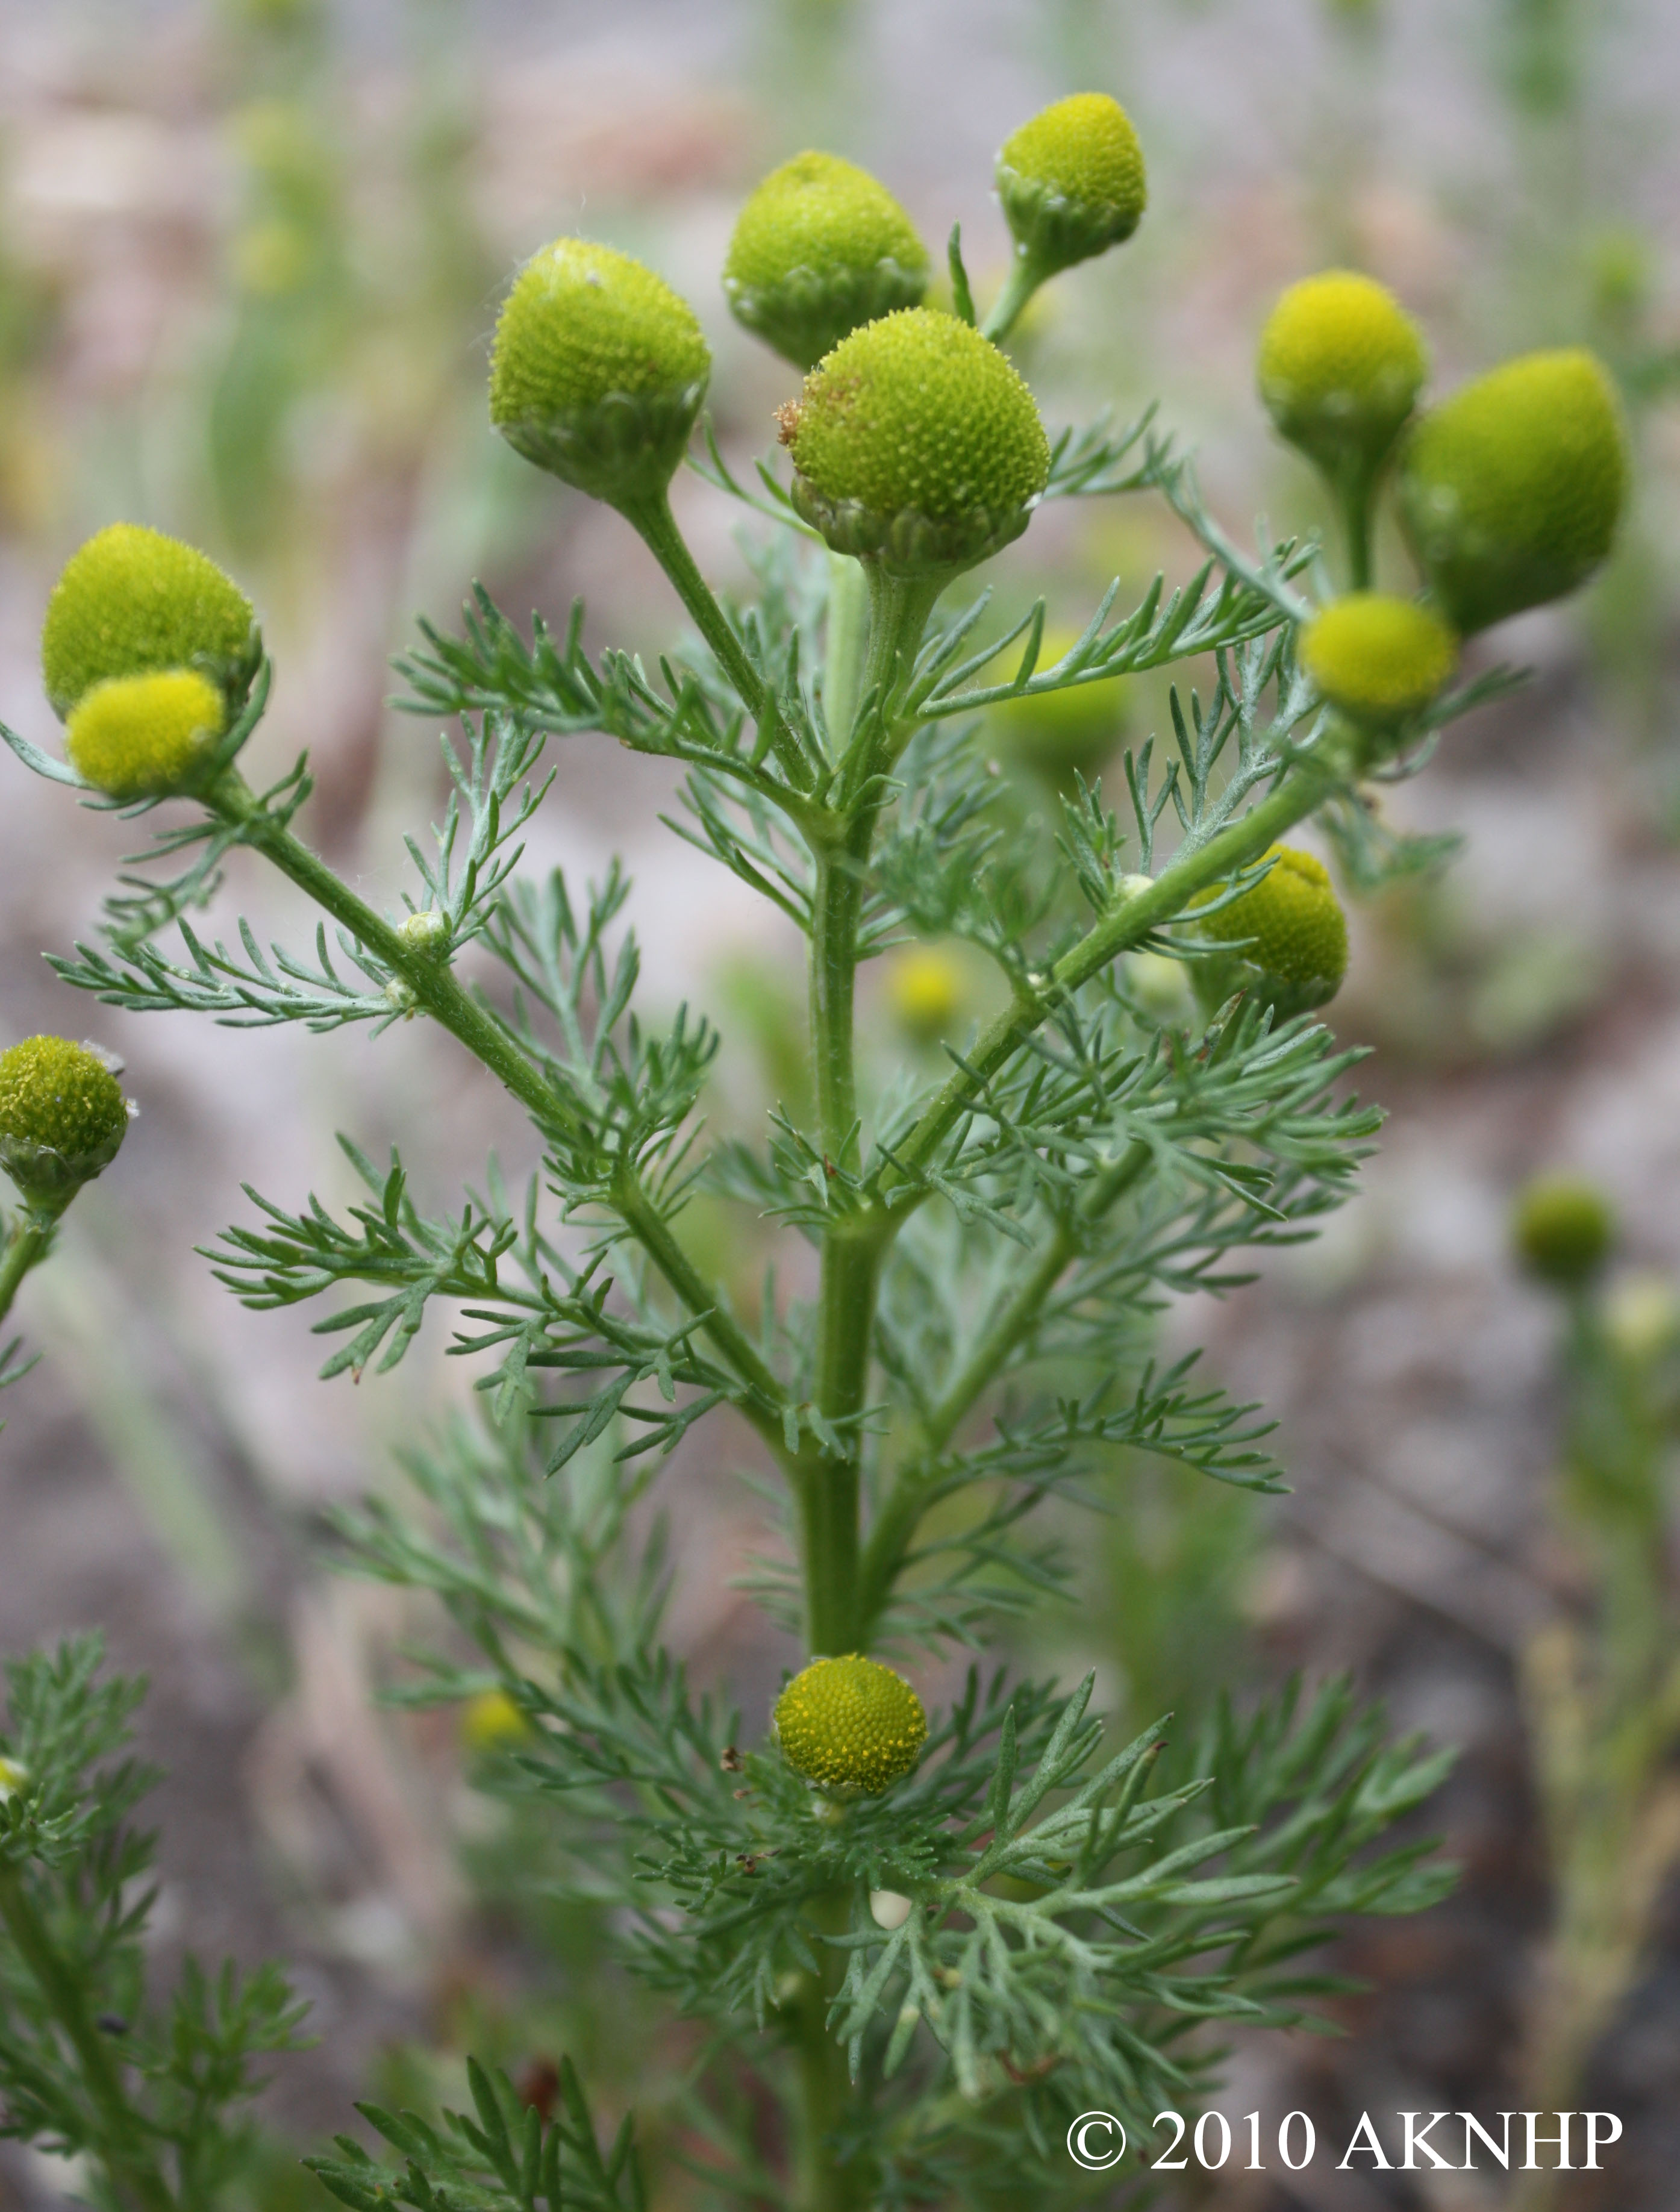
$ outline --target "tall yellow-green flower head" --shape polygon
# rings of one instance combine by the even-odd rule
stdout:
[[[1325,867],[1313,854],[1274,844],[1264,857],[1273,864],[1261,881],[1199,925],[1204,937],[1231,946],[1230,952],[1193,963],[1191,975],[1204,1006],[1211,1012],[1238,989],[1247,989],[1283,1019],[1322,1005],[1334,996],[1344,976],[1348,960],[1346,920]]]
[[[808,370],[852,330],[895,310],[921,303],[931,276],[929,257],[907,215],[889,192],[867,173],[832,155],[812,151],[798,155],[765,178],[745,204],[736,225],[723,270],[723,287],[736,319],[803,370]]]
[[[602,246],[563,237],[541,250],[522,269],[501,310],[492,349],[489,402],[492,423],[521,456],[591,495],[618,506],[664,492],[681,461],[710,375],[710,353],[694,311],[661,278],[633,258]]]
[[[98,1176],[115,1158],[127,1129],[130,1111],[116,1078],[94,1050],[59,1037],[37,1035],[0,1054],[0,1162],[27,1201],[56,1213],[82,1184]]]
[[[1571,592],[1586,580],[1610,552],[1628,486],[1628,460],[1621,409],[1609,375],[1592,352],[1572,349],[1532,353],[1505,363],[1427,413],[1406,439],[1398,478],[1401,518],[1416,555],[1446,615],[1465,635]]]
[[[1428,356],[1419,329],[1386,289],[1367,276],[1332,270],[1299,282],[1283,293],[1262,331],[1256,368],[1260,397],[1280,434],[1336,481],[1368,477],[1380,465],[1410,415],[1428,374]]]
[[[1350,592],[1321,611],[1302,631],[1301,661],[1325,700],[1353,720],[1378,729],[1393,727],[1422,712],[1438,695],[1452,674],[1457,658],[1457,638],[1436,614],[1416,602],[1373,592]]]
[[[113,798],[124,801],[172,795],[190,790],[213,754],[225,724],[225,700],[220,690],[196,670],[178,669],[152,674],[109,678],[93,686],[79,701],[68,719],[66,750],[71,764],[88,783]]]
[[[833,1796],[879,1794],[916,1767],[928,1732],[925,1711],[913,1686],[893,1670],[864,1656],[816,1659],[787,1683],[774,1707],[774,1725],[783,1754],[795,1771]]]
[[[1136,131],[1123,108],[1107,94],[1085,93],[1055,102],[1015,131],[998,154],[995,184],[1018,254],[1042,276],[1051,275],[1125,240],[1135,232],[1148,202],[1145,163]]]
[[[94,685],[108,679],[185,669],[197,670],[231,701],[248,684],[261,652],[252,603],[219,568],[197,550],[144,526],[121,523],[110,526],[84,544],[67,563],[49,599],[42,635],[42,669],[47,698],[62,720]]]
[[[1556,1289],[1570,1291],[1584,1287],[1601,1269],[1610,1255],[1616,1227],[1609,1201],[1597,1186],[1579,1176],[1554,1172],[1531,1180],[1519,1195],[1513,1218],[1513,1238],[1519,1261],[1531,1273]]]
[[[781,439],[792,448],[794,504],[836,550],[879,561],[884,568],[905,577],[955,575],[1009,544],[1023,532],[1047,480],[1050,450],[1032,393],[1001,351],[964,322],[924,307],[893,313],[848,335],[807,378],[800,399],[781,411]]]

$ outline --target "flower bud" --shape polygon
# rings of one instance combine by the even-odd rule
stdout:
[[[901,1027],[920,1043],[933,1043],[949,1030],[962,1008],[963,979],[960,967],[949,952],[931,945],[905,948],[889,965],[886,980],[889,1004]]]
[[[1132,234],[1147,204],[1144,158],[1137,134],[1124,109],[1107,94],[1085,93],[1055,102],[1015,131],[997,157],[996,181],[1002,208],[1021,256],[1046,276],[1103,252]]]
[[[1259,394],[1279,433],[1335,479],[1368,476],[1383,461],[1411,410],[1428,369],[1421,331],[1387,289],[1368,276],[1333,270],[1299,282],[1282,294],[1262,332],[1257,364]]]
[[[49,599],[42,635],[42,664],[45,693],[62,721],[96,683],[169,670],[196,669],[230,699],[247,685],[261,649],[252,605],[231,579],[197,550],[144,526],[119,523],[104,529],[83,544],[67,563]]]
[[[0,1161],[26,1200],[58,1212],[81,1185],[98,1176],[114,1158],[125,1135],[130,1112],[117,1079],[101,1057],[87,1047],[55,1036],[37,1035],[0,1054]]]
[[[787,1684],[774,1706],[774,1725],[784,1756],[795,1771],[832,1796],[876,1795],[917,1766],[927,1732],[926,1713],[912,1686],[893,1670],[864,1656],[852,1656],[815,1660]]]
[[[409,913],[398,926],[397,934],[409,949],[426,958],[435,958],[447,948],[451,927],[446,915],[434,908]]]
[[[1274,863],[1262,880],[1200,925],[1203,937],[1233,945],[1230,953],[1193,963],[1191,973],[1199,1000],[1211,1012],[1238,989],[1248,990],[1284,1019],[1324,1004],[1334,996],[1343,978],[1349,957],[1345,918],[1325,867],[1313,854],[1274,844],[1264,857]],[[1217,886],[1202,898],[1217,896]]]
[[[634,258],[604,246],[564,237],[544,248],[525,264],[505,302],[496,328],[491,358],[490,414],[494,428],[527,459],[595,497],[619,506],[664,490],[681,461],[709,378],[710,353],[693,310],[662,279]]]
[[[782,437],[793,451],[793,503],[835,550],[880,561],[885,568],[903,577],[954,575],[1008,544],[1023,532],[1048,478],[1049,448],[1033,396],[1004,354],[968,325],[930,309],[912,307],[886,316],[846,337],[806,379],[801,399],[782,411]]]
[[[808,370],[852,330],[895,310],[920,304],[931,277],[930,258],[908,216],[890,193],[867,173],[831,155],[806,151],[778,168],[761,183],[743,208],[731,240],[721,280],[731,309],[738,320],[803,370]]]
[[[1457,656],[1457,639],[1439,617],[1417,603],[1380,592],[1353,592],[1331,604],[1306,625],[1301,641],[1301,662],[1325,699],[1354,720],[1378,728],[1392,727],[1421,713],[1435,698],[1453,672]]]
[[[1519,1194],[1513,1216],[1513,1237],[1518,1256],[1527,1271],[1552,1287],[1565,1291],[1582,1288],[1601,1269],[1610,1255],[1615,1238],[1615,1219],[1608,1200],[1595,1185],[1578,1176],[1554,1173],[1534,1178]]]
[[[1426,414],[1409,435],[1399,465],[1398,490],[1402,520],[1416,556],[1449,619],[1465,635],[1576,589],[1608,556],[1628,487],[1628,461],[1619,402],[1606,371],[1590,351],[1574,349],[1531,354],[1505,363]]]
[[[168,796],[188,790],[215,750],[215,740],[221,734],[226,712],[223,693],[205,677],[193,670],[178,669],[153,674],[110,678],[94,685],[74,708],[68,720],[66,750],[70,763],[88,784],[121,801]]]

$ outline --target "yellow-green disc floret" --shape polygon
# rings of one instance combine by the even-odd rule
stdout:
[[[1513,1212],[1513,1235],[1518,1255],[1529,1272],[1556,1288],[1568,1290],[1582,1286],[1598,1273],[1609,1257],[1615,1238],[1615,1218],[1606,1197],[1594,1184],[1578,1176],[1555,1172],[1534,1178],[1519,1194]]]
[[[116,1078],[98,1054],[84,1046],[52,1036],[35,1036],[0,1054],[0,1162],[27,1199],[57,1210],[80,1185],[94,1177],[114,1158],[126,1133],[130,1110]]]
[[[883,317],[845,337],[807,378],[800,401],[783,412],[783,437],[793,451],[795,503],[833,546],[908,574],[956,574],[1010,542],[1023,531],[1048,477],[1049,447],[1033,396],[1007,358],[977,331],[949,315],[912,307]]]
[[[593,495],[618,505],[664,489],[682,458],[710,374],[710,354],[694,310],[656,274],[633,258],[603,246],[565,237],[543,248],[524,266],[506,301],[496,327],[491,358],[490,414],[494,426],[523,457]]]
[[[765,178],[742,208],[723,270],[723,287],[736,318],[802,369],[809,369],[850,331],[886,313],[922,302],[931,275],[929,257],[908,216],[892,195],[869,173],[832,155],[810,150],[798,155]]]
[[[1353,719],[1378,727],[1391,726],[1419,713],[1435,698],[1453,672],[1457,656],[1457,638],[1435,613],[1416,602],[1375,592],[1352,592],[1322,610],[1303,630],[1301,659],[1325,699]]]
[[[68,720],[66,751],[71,764],[88,784],[120,801],[166,796],[188,790],[208,760],[225,725],[225,700],[220,690],[197,670],[178,669],[152,674],[112,678],[96,684],[79,701]]]
[[[1204,1006],[1216,1006],[1237,988],[1248,989],[1270,1004],[1282,1018],[1322,1005],[1334,996],[1344,976],[1349,958],[1346,920],[1327,871],[1315,855],[1300,849],[1274,844],[1264,857],[1273,863],[1262,880],[1199,925],[1204,937],[1232,946],[1229,955],[1194,963],[1192,979]]]
[[[42,665],[46,696],[62,720],[94,684],[110,678],[179,668],[198,668],[229,695],[249,679],[258,653],[252,605],[229,577],[197,549],[146,527],[121,522],[109,526],[85,543],[67,563],[49,599],[42,636]]]
[[[915,1768],[928,1732],[925,1711],[913,1686],[893,1670],[863,1656],[816,1659],[787,1683],[774,1707],[774,1725],[784,1755],[794,1770],[820,1788],[836,1795],[877,1794]]]
[[[1607,372],[1589,350],[1569,349],[1531,354],[1505,363],[1426,414],[1407,439],[1398,477],[1402,519],[1414,550],[1447,616],[1465,635],[1572,591],[1608,556],[1628,489],[1628,461],[1620,406]]]
[[[1084,93],[1055,102],[1018,128],[1005,143],[998,157],[996,178],[999,198],[1020,254],[1046,276],[1099,253],[1132,235],[1148,201],[1145,163],[1136,131],[1122,106],[1107,94]]]
[[[1260,397],[1280,434],[1335,478],[1371,473],[1386,455],[1411,410],[1428,371],[1426,350],[1419,329],[1384,286],[1358,273],[1332,270],[1299,282],[1281,295],[1261,334],[1257,368]]]

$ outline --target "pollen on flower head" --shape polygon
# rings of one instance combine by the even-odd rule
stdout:
[[[1048,478],[1049,448],[1033,395],[1003,353],[967,324],[927,308],[909,308],[887,315],[845,337],[807,378],[791,430],[795,502],[835,548],[925,573],[968,567],[1020,534]]]
[[[1406,439],[1397,480],[1402,520],[1414,550],[1444,611],[1464,635],[1569,592],[1584,582],[1609,554],[1628,487],[1629,465],[1621,407],[1608,374],[1592,352],[1568,348],[1518,357],[1480,378],[1422,416]]]
[[[541,250],[523,267],[501,310],[492,349],[489,398],[492,423],[523,456],[598,497],[620,500],[667,483],[682,454],[710,373],[710,353],[693,309],[663,280],[635,258],[603,246],[564,237]]]
[[[88,784],[120,801],[173,795],[190,787],[222,732],[225,714],[224,695],[207,677],[192,669],[176,669],[143,675],[114,678],[97,684],[85,693],[69,717],[65,748],[70,763]]]
[[[130,1110],[115,1076],[97,1052],[65,1039],[45,1035],[28,1038],[0,1054],[0,1162],[27,1198],[39,1201],[61,1200],[82,1183],[94,1178],[114,1158],[126,1133]]]
[[[836,1796],[876,1795],[914,1769],[928,1731],[925,1711],[912,1686],[891,1668],[856,1654],[814,1661],[788,1683],[777,1701],[773,1719],[780,1747],[790,1766],[819,1788]]]
[[[87,541],[66,564],[49,600],[42,634],[42,668],[48,700],[62,720],[96,683],[171,669],[197,669],[225,690],[251,661],[255,617],[250,600],[215,563],[191,546],[143,526],[118,522]]]
[[[723,271],[723,287],[736,318],[799,367],[808,369],[852,330],[898,308],[920,304],[931,275],[929,257],[907,215],[893,196],[869,173],[830,154],[811,151],[797,155],[763,179],[744,204],[736,226]]]
[[[996,176],[1000,201],[1020,252],[1049,273],[1097,254],[1132,235],[1148,203],[1145,164],[1137,132],[1124,109],[1108,95],[1085,92],[1054,102],[1018,128],[1005,143],[998,158]]]
[[[1325,699],[1354,719],[1378,726],[1401,722],[1421,712],[1435,698],[1451,676],[1457,657],[1457,638],[1437,615],[1414,601],[1367,591],[1348,594],[1321,611],[1305,629],[1301,641],[1301,661]]]
[[[1356,272],[1332,270],[1298,282],[1282,294],[1263,330],[1256,368],[1260,395],[1280,434],[1331,474],[1374,469],[1386,454],[1411,410],[1428,371],[1422,333],[1391,293],[1376,281]]]

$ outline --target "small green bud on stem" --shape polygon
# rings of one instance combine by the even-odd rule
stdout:
[[[1384,286],[1354,271],[1329,270],[1299,282],[1283,293],[1263,329],[1256,368],[1260,397],[1280,434],[1308,457],[1335,483],[1375,471],[1387,454],[1416,402],[1428,372],[1427,355],[1419,329]]]
[[[931,274],[929,257],[907,215],[890,193],[867,173],[829,154],[806,151],[766,177],[743,205],[731,240],[721,281],[736,319],[803,370],[808,370],[852,330],[898,309],[921,304]]]
[[[774,1725],[784,1756],[795,1771],[825,1791],[838,1796],[878,1794],[916,1767],[927,1735],[926,1712],[912,1686],[891,1669],[867,1657],[855,1655],[815,1660],[786,1684],[774,1708]]]
[[[1147,204],[1147,184],[1142,145],[1125,110],[1107,94],[1084,92],[1054,103],[1019,127],[1005,143],[998,157],[995,183],[1020,258],[1032,267],[1039,281],[1106,251],[1134,234]]]
[[[1300,849],[1275,844],[1263,857],[1273,864],[1261,881],[1199,925],[1204,938],[1232,945],[1230,953],[1193,963],[1191,974],[1198,999],[1210,1014],[1237,989],[1249,990],[1283,1019],[1323,1005],[1335,995],[1345,975],[1349,952],[1345,918],[1327,871],[1315,855]],[[1219,895],[1217,885],[1195,904]]]
[[[1616,1223],[1608,1200],[1598,1187],[1581,1176],[1554,1172],[1534,1178],[1519,1194],[1513,1215],[1513,1239],[1519,1259],[1531,1274],[1555,1289],[1570,1292],[1583,1288],[1601,1271],[1614,1245]]]
[[[37,1035],[0,1054],[0,1162],[27,1203],[55,1217],[83,1183],[94,1178],[114,1159],[126,1133],[130,1111],[115,1075],[94,1049],[56,1036]]]
[[[1379,732],[1396,727],[1422,712],[1438,695],[1452,674],[1457,656],[1457,640],[1436,614],[1412,601],[1374,592],[1350,592],[1323,610],[1302,631],[1301,661],[1325,700],[1353,720]]]

